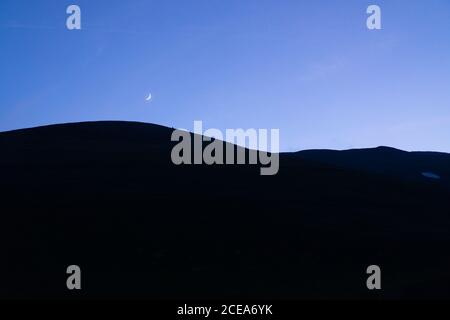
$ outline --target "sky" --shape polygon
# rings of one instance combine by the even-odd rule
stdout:
[[[322,148],[339,149],[374,147],[382,145],[408,150],[450,151],[450,0],[307,0],[126,0],[38,0],[0,0],[0,131],[58,123],[99,120],[116,120],[139,121],[192,130],[194,120],[202,120],[204,129],[251,128],[280,129],[280,150],[287,151]],[[66,7],[76,3],[81,9],[81,30],[67,30],[66,25]],[[369,30],[366,25],[368,6],[373,4],[381,8],[382,30]],[[153,99],[145,101],[150,93]]]

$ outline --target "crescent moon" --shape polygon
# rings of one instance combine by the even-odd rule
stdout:
[[[150,101],[152,98],[152,94],[150,93],[146,99],[146,101]]]

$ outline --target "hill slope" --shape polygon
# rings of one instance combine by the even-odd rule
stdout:
[[[3,297],[190,297],[342,298],[351,297],[450,297],[450,256],[446,253],[450,244],[450,210],[449,193],[444,181],[448,176],[448,154],[411,154],[384,148],[344,152],[342,157],[330,151],[321,151],[281,154],[279,175],[260,176],[258,166],[175,166],[170,162],[171,129],[149,124],[121,122],[93,122],[51,126],[0,133],[0,245],[4,258],[0,271],[4,277],[0,290]],[[417,157],[437,166],[427,170],[440,170],[443,180],[411,179],[403,174],[387,174],[372,163],[392,157],[391,152],[398,153],[392,166],[424,171]],[[66,266],[79,264],[83,273],[83,289],[80,294],[65,290]],[[380,265],[383,272],[383,292],[372,293],[365,288],[366,268],[372,264]]]
[[[408,152],[386,147],[380,147],[371,149],[358,149],[341,151],[327,150],[308,150],[295,153],[300,159],[306,159],[338,167],[378,174],[399,178],[410,181],[423,182],[429,178],[425,173],[434,173],[435,183],[450,187],[450,154],[434,152]]]

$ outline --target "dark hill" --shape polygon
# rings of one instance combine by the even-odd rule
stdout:
[[[450,297],[450,257],[447,253],[450,245],[450,209],[449,192],[445,183],[450,169],[449,156],[445,154],[411,153],[385,148],[341,152],[311,151],[281,155],[279,175],[259,176],[259,166],[174,166],[170,160],[172,129],[150,124],[122,122],[93,122],[50,126],[0,133],[0,248],[2,253],[0,297],[131,297],[176,298],[198,297],[359,298]],[[83,288],[81,292],[70,292],[65,288],[66,267],[75,263],[82,268]],[[365,285],[367,265],[378,264],[382,269],[383,290],[377,293],[369,292]],[[436,181],[420,177],[411,179],[410,174],[427,170],[441,174],[443,179]]]
[[[428,180],[422,173],[434,173],[441,178],[433,182],[450,187],[450,154],[434,152],[409,152],[387,147],[380,147],[372,149],[358,149],[341,151],[327,150],[309,150],[295,153],[300,158],[331,165],[337,167],[344,168],[389,176],[418,182]]]

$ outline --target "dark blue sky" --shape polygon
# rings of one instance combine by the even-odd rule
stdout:
[[[450,0],[391,0],[387,1],[333,0],[187,0],[173,1],[103,0],[41,1],[0,0],[0,131],[53,123],[93,120],[134,120],[184,128],[192,130],[193,120],[202,120],[206,128],[280,128],[281,149],[287,151],[314,148],[340,149],[386,145],[409,150],[433,150],[450,152]],[[382,8],[382,31],[369,31],[366,27],[366,7],[375,3]],[[82,31],[68,31],[65,26],[67,16],[66,9],[69,4],[78,4],[82,11]],[[144,101],[149,92],[154,96],[151,102]]]

